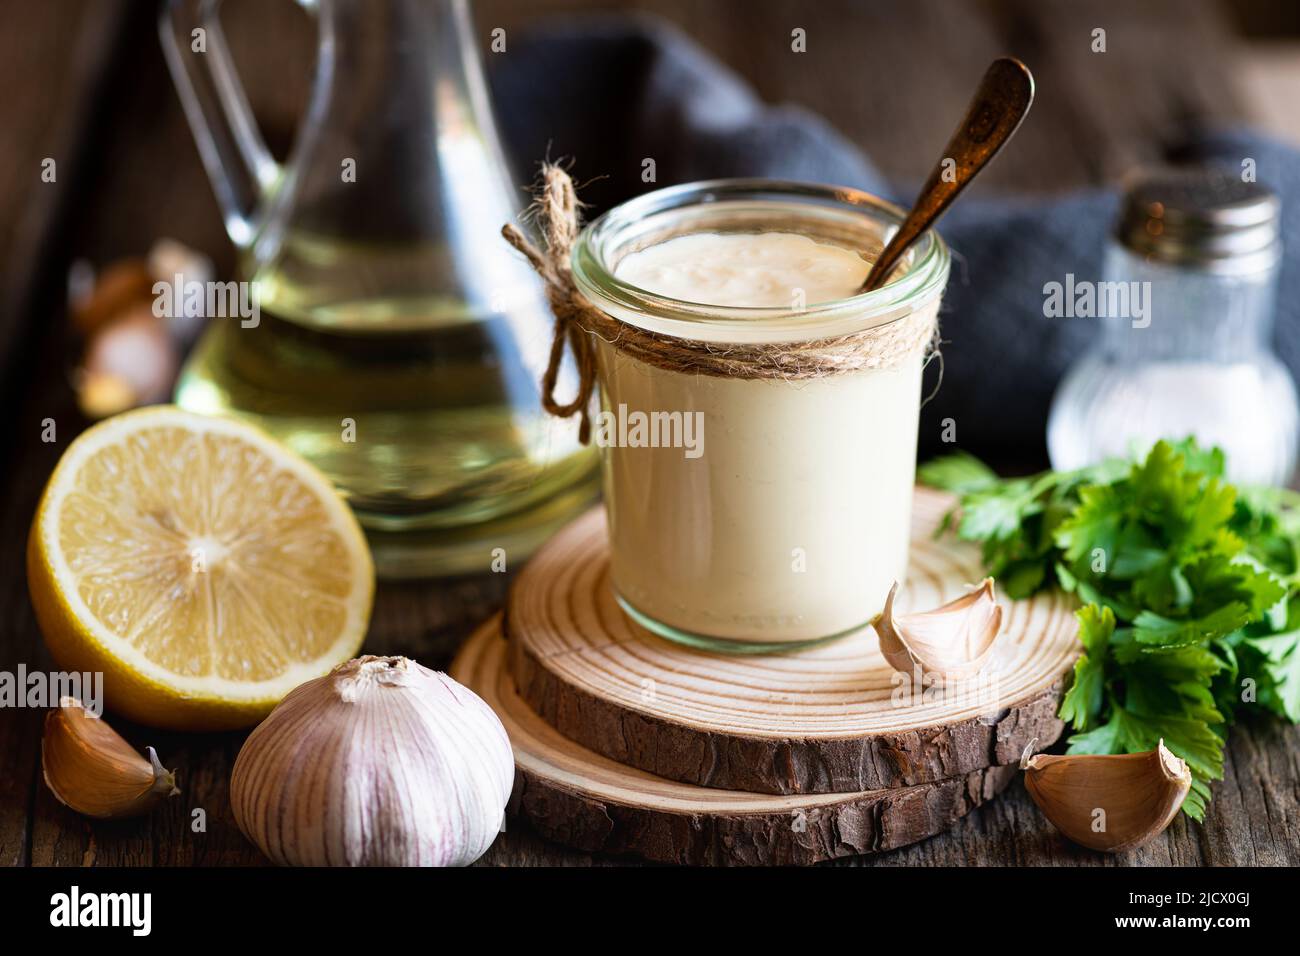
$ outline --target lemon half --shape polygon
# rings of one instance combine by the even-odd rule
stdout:
[[[63,669],[104,673],[105,702],[109,708],[145,724],[187,730],[233,729],[257,723],[291,689],[354,656],[365,636],[373,600],[374,570],[366,541],[354,516],[323,475],[303,459],[251,426],[162,406],[138,410],[106,420],[80,435],[60,458],[38,506],[28,544],[28,582],[37,618],[52,654]]]

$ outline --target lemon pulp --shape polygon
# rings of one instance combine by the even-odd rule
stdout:
[[[142,722],[175,726],[242,726],[257,720],[289,690],[354,655],[364,637],[373,594],[373,568],[359,525],[325,478],[310,465],[251,426],[162,407],[111,418],[78,437],[57,466],[38,509],[29,550],[29,581],[41,626],[57,659],[76,669],[104,670],[108,705]]]

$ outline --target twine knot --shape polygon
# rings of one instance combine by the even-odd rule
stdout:
[[[541,398],[543,406],[549,413],[564,418],[580,414],[579,440],[585,445],[590,441],[590,402],[597,377],[594,345],[589,329],[581,322],[585,314],[599,311],[577,291],[569,259],[580,228],[580,205],[571,177],[558,165],[547,163],[542,166],[541,183],[532,208],[543,239],[544,249],[540,249],[512,222],[502,227],[502,236],[517,250],[524,255],[543,282],[555,322],[548,363],[542,379]],[[579,376],[576,394],[570,402],[561,402],[555,397],[566,341],[574,357]]]
[[[735,379],[778,379],[788,381],[873,369],[889,368],[917,358],[939,356],[938,302],[926,303],[891,320],[846,335],[784,342],[748,344],[700,341],[652,332],[609,316],[579,292],[571,270],[571,254],[579,233],[581,205],[570,176],[556,164],[544,163],[540,184],[530,212],[538,224],[544,247],[540,249],[513,224],[503,225],[502,236],[524,256],[543,281],[555,322],[549,360],[542,379],[541,399],[544,409],[559,417],[580,416],[579,441],[588,445],[591,433],[590,403],[596,382],[596,335],[623,354],[652,367],[683,374],[698,374]],[[579,377],[576,393],[570,402],[560,402],[554,395],[567,344],[574,358]]]

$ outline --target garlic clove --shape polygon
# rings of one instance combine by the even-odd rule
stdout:
[[[192,283],[206,284],[214,278],[215,270],[212,260],[202,253],[174,239],[165,237],[156,240],[150,249],[147,258],[148,268],[154,280],[175,287],[178,283],[183,290]],[[170,311],[167,317],[168,332],[182,351],[192,345],[206,321],[203,306],[194,304],[188,297],[182,297],[182,307],[178,314]]]
[[[120,376],[107,372],[93,372],[81,369],[76,379],[76,398],[79,409],[89,419],[97,421],[125,411],[136,405],[136,394],[130,383]]]
[[[104,417],[133,407],[166,401],[179,366],[179,351],[169,335],[165,319],[155,316],[150,306],[142,305],[128,311],[109,323],[93,336],[87,346],[77,384],[79,407],[89,417]]]
[[[932,610],[895,616],[893,607],[899,584],[895,582],[890,591],[881,615],[874,623],[882,653],[896,671],[910,675],[916,674],[946,682],[967,679],[977,674],[987,661],[1001,628],[1002,608],[996,601],[993,578],[986,578],[979,586],[963,596]]]
[[[154,278],[143,258],[134,257],[117,261],[104,268],[85,294],[72,303],[71,316],[76,328],[85,335],[94,335],[133,307],[150,304],[153,299]]]
[[[61,698],[59,708],[47,714],[42,742],[43,778],[58,800],[75,811],[95,818],[118,818],[145,814],[164,798],[178,794],[174,773],[163,768],[154,749],[149,746],[147,761],[105,722],[87,711],[76,697]]]
[[[1192,777],[1186,763],[1167,749],[1161,739],[1156,749],[1145,753],[1117,755],[1038,755],[1022,758],[1026,789],[1047,818],[1069,839],[1089,848],[1106,852],[1118,852],[1142,846],[1164,831],[1178,812],[1191,787]]]
[[[514,782],[513,750],[501,722],[485,701],[452,679],[406,658],[365,656],[339,665],[329,674],[296,687],[249,736],[236,759],[230,786],[232,810],[242,832],[271,860],[282,865],[331,866],[466,866],[485,853],[500,831]]]

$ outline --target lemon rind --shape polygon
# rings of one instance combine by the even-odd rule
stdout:
[[[328,672],[336,664],[351,657],[364,641],[373,600],[374,567],[362,532],[352,512],[325,477],[305,460],[252,425],[228,419],[201,416],[170,406],[154,406],[120,414],[79,435],[65,452],[50,477],[39,508],[36,529],[40,556],[49,566],[54,600],[62,602],[83,638],[94,644],[97,651],[177,700],[255,706],[275,702],[297,685]],[[358,580],[364,583],[343,599],[347,618],[338,640],[314,661],[292,664],[276,677],[258,681],[235,681],[215,675],[193,676],[180,675],[163,668],[104,625],[73,588],[65,586],[75,578],[58,543],[59,512],[82,464],[98,451],[143,428],[169,425],[203,433],[227,435],[247,441],[265,452],[277,466],[290,471],[329,504],[326,509],[330,522],[354,559],[363,562]]]

